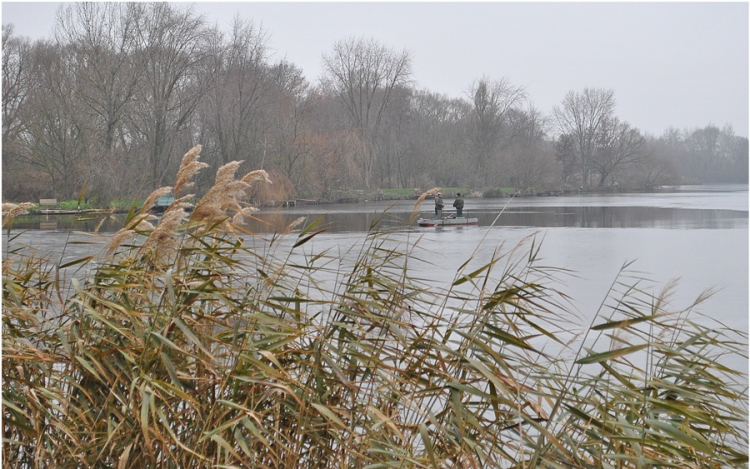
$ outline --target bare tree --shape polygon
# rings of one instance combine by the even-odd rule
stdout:
[[[215,46],[215,86],[210,90],[200,110],[201,117],[206,123],[208,132],[204,144],[217,156],[219,165],[235,160],[244,160],[250,165],[257,168],[263,165],[264,134],[268,127],[268,122],[263,117],[263,111],[270,99],[271,85],[267,60],[267,37],[264,31],[253,24],[236,16],[228,36],[220,35],[217,39],[221,42]]]
[[[138,104],[133,114],[133,128],[142,136],[148,158],[151,183],[154,187],[163,185],[166,176],[176,163],[183,150],[174,148],[174,142],[181,131],[185,130],[200,101],[214,84],[214,78],[216,32],[206,27],[204,19],[193,14],[192,9],[178,10],[168,3],[152,3],[146,4],[134,3],[136,22],[137,57],[143,66],[141,71],[143,83],[138,89],[136,100]]]
[[[748,138],[735,136],[731,126],[725,126],[721,129],[710,124],[702,128],[681,131],[670,127],[660,138],[649,142],[649,150],[657,160],[668,163],[671,179],[680,179],[684,182],[692,183],[699,182],[728,182],[745,183],[748,178]]]
[[[638,185],[647,190],[651,190],[668,183],[674,183],[676,180],[673,160],[670,156],[669,144],[661,140],[648,141],[642,157],[635,162],[635,169],[634,174],[636,178],[633,185]]]
[[[106,152],[111,152],[117,140],[116,132],[135,95],[141,70],[138,63],[134,63],[136,19],[132,4],[122,3],[74,3],[59,12],[56,33],[58,43],[66,45],[71,48],[73,59],[78,67],[76,83],[80,98],[98,119],[102,128],[103,148]]]
[[[19,157],[48,178],[49,186],[44,197],[71,198],[82,185],[80,176],[88,153],[88,127],[90,123],[81,117],[84,113],[81,106],[81,102],[71,95],[75,79],[70,50],[45,42],[40,42],[33,47],[32,72],[37,85],[28,95],[26,108],[23,113],[24,129],[22,136],[26,150],[19,153]]]
[[[576,144],[574,136],[567,134],[562,134],[554,141],[556,160],[560,163],[562,171],[562,179],[563,185],[567,185],[571,184],[576,173],[577,161],[576,148]]]
[[[59,45],[70,50],[70,57],[76,78],[71,91],[81,103],[86,116],[79,116],[91,121],[89,140],[92,153],[82,175],[89,192],[95,196],[107,198],[128,193],[132,195],[143,185],[144,176],[142,171],[137,171],[139,158],[132,150],[133,140],[124,121],[131,116],[144,64],[137,61],[143,57],[136,54],[136,23],[139,19],[138,10],[133,3],[76,3],[59,10],[55,35]]]
[[[498,81],[493,81],[483,77],[471,86],[470,92],[474,107],[472,140],[474,148],[475,170],[477,175],[487,175],[491,162],[499,157],[498,153],[502,147],[511,144],[511,128],[508,124],[507,119],[509,112],[525,98],[525,93],[522,87],[516,87],[511,85],[508,79],[504,78]],[[478,182],[482,183],[486,180],[480,177]],[[497,174],[488,175],[495,179]]]
[[[604,121],[599,130],[597,141],[598,147],[591,161],[591,168],[600,175],[598,188],[604,187],[605,183],[615,170],[636,163],[643,155],[645,140],[638,129],[632,128],[627,122],[621,122],[616,116]]]
[[[720,129],[714,125],[707,125],[706,127],[694,130],[688,133],[685,139],[686,148],[688,152],[687,156],[691,163],[693,175],[703,182],[743,182],[747,180],[747,171],[742,172],[747,166],[747,144],[746,139],[735,136],[731,126],[725,126]]]
[[[351,38],[335,43],[332,52],[323,56],[324,84],[333,94],[344,108],[359,139],[365,186],[369,188],[376,156],[375,143],[386,108],[390,105],[393,91],[398,86],[407,84],[411,73],[411,56],[407,51],[395,52],[373,40]]]
[[[31,51],[31,45],[28,40],[14,35],[13,25],[2,25],[2,170],[5,175],[3,187],[3,198],[14,198],[19,189],[21,181],[16,177],[6,177],[18,174],[21,155],[24,151],[24,146],[21,139],[24,128],[23,109],[27,102],[29,95],[38,83],[34,78],[31,70],[32,66],[30,55]]]
[[[419,91],[413,95],[411,110],[414,129],[409,155],[416,186],[424,187],[438,185],[447,185],[454,186],[468,184],[474,172],[470,164],[467,164],[467,156],[470,152],[469,141],[466,137],[470,131],[472,108],[468,101],[461,99],[450,99],[446,96],[426,91]]]
[[[542,114],[542,112],[529,103],[527,109],[517,108],[511,109],[508,113],[508,123],[512,137],[512,145],[519,147],[529,147],[537,145],[544,141],[548,131],[549,125],[549,119]]]
[[[516,108],[509,110],[507,119],[511,135],[511,144],[508,150],[508,165],[506,173],[511,185],[521,190],[528,189],[541,189],[555,184],[560,175],[558,169],[560,164],[555,161],[554,147],[545,140],[548,125],[548,121],[539,110],[530,105],[527,110]]]
[[[380,187],[389,187],[399,186],[405,177],[402,171],[404,167],[402,163],[410,149],[409,140],[413,128],[410,107],[412,91],[410,87],[399,86],[394,89],[392,102],[385,114],[380,134],[377,139],[378,162],[377,173]]]
[[[540,145],[518,147],[512,149],[509,153],[510,163],[508,171],[508,176],[512,186],[521,191],[534,191],[552,187],[559,179],[558,164],[555,160],[554,150],[547,144],[538,144]]]
[[[30,71],[31,63],[29,57],[31,46],[28,40],[14,35],[14,25],[2,25],[2,115],[3,147],[17,139],[22,127],[22,120],[19,114],[30,91],[36,84]]]
[[[575,145],[574,150],[580,166],[580,172],[583,184],[588,186],[594,156],[597,148],[598,131],[605,121],[611,117],[615,107],[614,90],[586,88],[580,93],[570,91],[565,97],[560,108],[555,108],[553,112],[560,133],[570,135]]]
[[[295,187],[299,186],[305,176],[301,170],[303,160],[311,156],[311,147],[314,141],[309,124],[312,102],[309,98],[309,85],[304,76],[302,70],[290,63],[283,61],[271,68],[270,76],[274,85],[271,92],[271,101],[268,112],[269,124],[268,134],[270,145],[271,157],[282,173],[292,182]]]

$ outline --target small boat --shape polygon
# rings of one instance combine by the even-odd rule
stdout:
[[[449,216],[438,219],[419,218],[417,222],[420,227],[445,226],[468,225],[478,225],[478,218],[473,218],[459,217]]]

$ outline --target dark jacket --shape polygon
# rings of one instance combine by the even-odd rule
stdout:
[[[452,206],[458,209],[462,209],[464,206],[464,200],[462,196],[458,196],[455,200]]]

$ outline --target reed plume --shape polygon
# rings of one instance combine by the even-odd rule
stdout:
[[[120,246],[125,239],[135,236],[136,232],[133,230],[125,228],[122,228],[113,236],[108,245],[107,256],[109,256],[114,253],[116,249]]]
[[[136,236],[137,231],[148,231],[156,229],[150,221],[156,218],[150,211],[159,198],[172,192],[172,187],[168,186],[164,186],[152,191],[144,202],[138,213],[127,224],[114,235],[108,244],[106,256],[112,255],[125,239]]]
[[[253,182],[261,180],[269,184],[273,184],[265,170],[255,170],[246,174],[241,180],[243,182],[249,184]]]
[[[132,220],[127,224],[126,228],[132,230],[145,231],[150,230],[154,228],[150,221],[156,220],[157,218],[155,215],[149,212],[144,213],[140,213],[134,216]]]
[[[174,238],[178,228],[186,214],[184,208],[190,205],[187,200],[194,196],[189,194],[174,200],[166,210],[156,227],[150,222],[158,218],[149,211],[159,198],[172,192],[172,187],[166,186],[154,190],[147,198],[140,210],[126,226],[120,230],[113,236],[108,245],[107,256],[111,255],[121,244],[125,239],[135,236],[138,231],[151,231],[148,238],[139,251],[144,252],[154,247],[159,255],[163,254],[162,249],[168,252],[178,243]],[[175,189],[188,187],[186,177],[191,178],[203,167],[208,166],[203,163],[196,164],[196,160],[202,146],[198,145],[184,156]]]
[[[34,204],[29,202],[19,203],[21,204],[5,203],[2,204],[2,211],[3,215],[2,226],[5,226],[12,221],[13,218],[18,215],[28,214],[29,213],[27,209],[34,207]]]
[[[242,207],[239,202],[252,182],[260,180],[271,183],[265,170],[256,170],[249,173],[239,180],[235,179],[235,173],[243,161],[233,161],[219,168],[214,185],[196,205],[191,217],[191,222],[217,223],[227,218],[227,211],[234,211],[234,222],[240,222],[243,217],[255,211],[254,207]]]
[[[181,192],[181,190],[192,186],[193,185],[192,178],[198,171],[209,166],[208,164],[198,161],[202,147],[202,145],[197,145],[184,155],[175,182],[173,193],[175,197],[178,197]]]
[[[176,236],[178,229],[186,216],[186,212],[182,208],[166,211],[165,212],[159,223],[153,230],[138,252],[143,253],[153,251],[156,260],[165,258],[175,249],[178,244]]]
[[[441,189],[441,187],[435,187],[421,194],[415,203],[413,210],[410,217],[410,223],[413,223],[415,217],[419,209],[421,204],[427,196],[437,194]]]
[[[285,228],[284,233],[288,233],[287,234],[291,232],[295,229],[307,219],[307,217],[299,217],[293,221]]]
[[[247,206],[242,208],[238,211],[237,210],[235,214],[232,218],[232,224],[243,224],[246,216],[250,216],[250,215],[258,210],[256,207],[251,206]]]
[[[187,207],[192,207],[192,204],[187,201],[193,198],[196,194],[187,194],[183,196],[174,200],[170,206],[166,208],[165,213],[173,210],[184,209],[189,208]]]
[[[172,191],[172,187],[168,186],[164,186],[155,190],[149,195],[138,213],[142,214],[148,212],[149,212],[159,198],[163,196],[168,195]]]

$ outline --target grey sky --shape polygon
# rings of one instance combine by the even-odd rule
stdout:
[[[414,79],[418,87],[455,97],[464,96],[471,83],[483,76],[493,79],[507,78],[513,85],[524,86],[533,105],[548,115],[570,90],[580,91],[585,87],[614,88],[618,117],[648,133],[659,136],[668,126],[690,130],[707,125],[732,125],[737,135],[748,136],[748,3],[510,3],[498,2],[462,3],[427,2],[409,3],[294,3],[210,2],[192,4],[211,22],[227,28],[236,13],[265,28],[274,60],[284,58],[302,68],[310,81],[316,83],[321,70],[321,55],[330,51],[334,42],[351,36],[371,38],[394,49],[412,51]],[[2,3],[2,23],[14,23],[18,34],[36,38],[51,37],[57,3]]]

